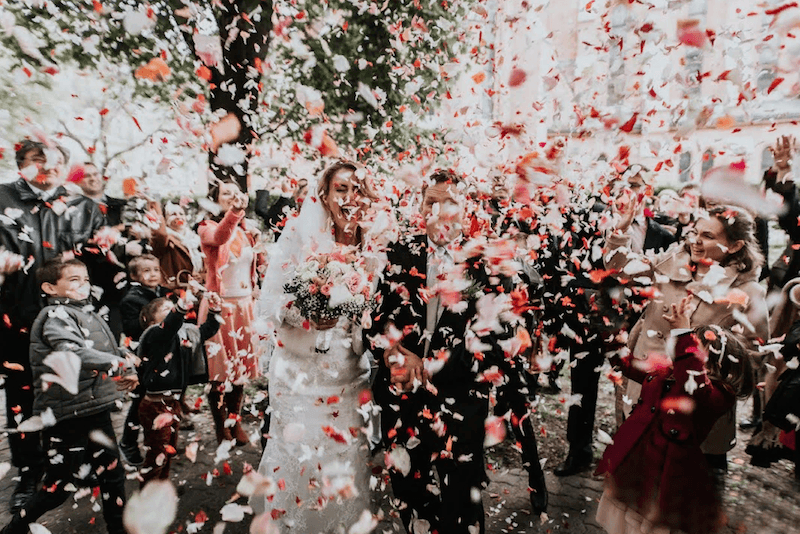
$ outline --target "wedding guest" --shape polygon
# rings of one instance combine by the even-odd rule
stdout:
[[[0,227],[0,248],[19,255],[27,262],[32,260],[32,265],[7,276],[0,290],[0,340],[3,350],[7,428],[14,430],[22,420],[32,417],[34,400],[29,355],[30,329],[38,313],[44,305],[40,287],[32,273],[46,261],[67,252],[77,252],[103,225],[103,215],[95,203],[84,197],[69,196],[64,186],[64,166],[69,154],[61,146],[25,139],[20,142],[16,151],[16,162],[19,172],[19,180],[0,185],[0,212],[5,218]],[[8,434],[12,464],[19,469],[19,478],[11,497],[11,512],[17,512],[34,493],[42,473],[44,457],[41,447],[39,432],[14,433]],[[68,209],[71,214],[70,218],[63,215]]]
[[[184,414],[182,397],[187,385],[206,383],[208,376],[207,360],[204,343],[219,330],[220,322],[216,319],[222,303],[216,294],[207,295],[209,310],[206,321],[199,327],[184,322],[187,312],[193,307],[191,301],[180,299],[176,305],[166,298],[157,298],[146,305],[142,312],[146,329],[142,336],[138,352],[141,362],[138,371],[144,396],[139,405],[139,420],[142,424],[146,454],[140,472],[143,486],[152,479],[169,479],[171,459],[175,455],[180,422]],[[155,424],[157,419],[165,414],[171,417],[168,425]]]
[[[109,534],[125,534],[122,517],[125,500],[125,473],[120,463],[110,412],[116,409],[120,395],[118,389],[129,389],[137,384],[135,375],[126,375],[127,362],[106,322],[87,306],[90,292],[89,276],[85,264],[75,259],[52,258],[36,271],[42,290],[48,297],[48,305],[40,312],[31,329],[31,364],[34,380],[34,414],[39,415],[51,410],[57,422],[42,432],[48,460],[43,483],[0,533],[7,534],[26,534],[31,523],[63,503],[73,494],[75,484],[82,484],[77,475],[87,464],[98,481],[103,502],[103,514]],[[79,373],[74,384],[48,382],[54,363],[50,358],[57,358],[60,353],[79,357]],[[92,437],[96,433],[104,436],[105,440]]]
[[[159,227],[153,231],[150,242],[153,250],[153,255],[159,259],[163,283],[166,288],[173,290],[193,279],[202,282],[201,277],[203,266],[203,259],[200,247],[200,237],[187,224],[185,210],[181,205],[167,202],[162,211],[161,205],[157,202],[153,202],[153,207],[158,217]]]
[[[220,182],[210,186],[208,197],[219,206],[220,215],[210,216],[199,224],[198,231],[206,265],[206,286],[209,291],[219,294],[223,302],[221,317],[224,321],[220,330],[207,344],[211,389],[207,395],[214,422],[218,442],[235,440],[238,445],[250,444],[249,437],[242,427],[240,414],[244,397],[244,384],[258,374],[256,346],[253,341],[254,296],[258,288],[258,266],[260,259],[255,247],[258,238],[257,231],[249,229],[243,220],[249,199],[234,183]],[[198,316],[199,323],[206,321],[207,302],[203,299]],[[236,422],[230,427],[224,423],[231,417]]]
[[[743,209],[719,205],[697,219],[692,233],[677,246],[648,259],[630,250],[631,239],[627,232],[636,209],[634,197],[628,204],[619,206],[621,216],[613,232],[606,237],[605,268],[614,270],[620,279],[637,284],[649,283],[658,290],[657,296],[648,303],[641,317],[630,332],[628,346],[636,359],[646,360],[666,351],[666,340],[671,327],[664,314],[689,294],[692,298],[693,312],[690,316],[691,327],[713,324],[725,329],[740,330],[752,350],[758,342],[765,342],[769,337],[768,315],[765,290],[758,283],[758,267],[764,263],[755,238],[753,218]],[[701,447],[708,461],[721,471],[727,470],[726,454],[735,444],[735,407],[720,419]],[[627,387],[627,396],[635,403],[639,398],[642,385],[630,380]],[[624,405],[625,415],[630,413],[632,405]]]

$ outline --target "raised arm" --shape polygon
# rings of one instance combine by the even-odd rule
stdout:
[[[205,224],[201,224],[198,231],[202,244],[206,246],[219,247],[223,245],[229,241],[234,232],[236,227],[244,217],[244,210],[231,209],[225,215],[221,221],[217,225]]]

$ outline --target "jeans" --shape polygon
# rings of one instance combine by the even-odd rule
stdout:
[[[99,484],[103,501],[103,514],[109,534],[125,534],[122,518],[125,501],[125,473],[121,463],[109,410],[97,414],[63,420],[53,426],[42,431],[46,449],[56,454],[49,454],[42,485],[23,509],[14,516],[4,532],[24,534],[28,533],[28,526],[44,514],[65,502],[72,492],[66,488],[71,484],[77,486],[86,485],[76,476],[83,465],[90,464]],[[111,449],[93,440],[93,433],[103,433]]]

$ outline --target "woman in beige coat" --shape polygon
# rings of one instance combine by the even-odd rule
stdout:
[[[755,238],[753,217],[740,208],[719,205],[709,210],[706,217],[700,217],[685,239],[652,259],[630,251],[630,236],[626,234],[632,220],[633,205],[623,212],[614,231],[607,236],[604,263],[624,284],[651,285],[655,289],[653,297],[629,334],[628,347],[636,358],[646,360],[665,355],[671,328],[668,317],[675,314],[682,301],[691,308],[691,328],[713,324],[740,334],[748,342],[748,348],[754,349],[769,338],[768,310],[765,298],[767,292],[758,282],[758,273],[764,261]],[[718,421],[701,448],[708,455],[720,455],[720,468],[724,468],[724,455],[735,445],[735,410]],[[626,417],[639,397],[642,385],[629,381],[624,410]]]

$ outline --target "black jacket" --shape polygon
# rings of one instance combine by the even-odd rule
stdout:
[[[378,289],[379,304],[373,315],[373,325],[365,332],[366,340],[378,362],[379,370],[376,380],[376,387],[388,388],[389,375],[383,360],[383,350],[371,343],[374,337],[384,333],[389,322],[404,333],[401,345],[418,356],[423,357],[425,341],[422,335],[427,323],[427,305],[420,297],[421,290],[426,287],[427,259],[427,239],[425,235],[413,237],[408,243],[397,243],[388,252],[389,266]],[[458,314],[445,308],[430,341],[429,354],[433,355],[442,350],[447,350],[448,356],[443,368],[431,378],[431,382],[444,393],[454,390],[467,391],[475,387],[476,370],[475,357],[467,348],[464,340],[470,319],[476,316],[476,299],[470,297],[466,311]],[[473,264],[470,269],[471,278],[484,287],[491,286],[481,265]],[[485,362],[504,357],[495,342],[503,336],[487,340],[494,348],[487,352]],[[504,285],[511,285],[504,281]]]
[[[27,261],[32,258],[34,262],[27,272],[19,271],[7,277],[0,291],[0,313],[8,317],[13,327],[30,327],[45,303],[34,271],[48,260],[66,251],[75,250],[78,256],[82,247],[103,224],[103,214],[93,201],[85,197],[69,195],[65,188],[59,187],[51,200],[46,202],[40,199],[25,180],[21,178],[15,182],[0,185],[0,247],[20,255]]]
[[[140,315],[142,310],[148,303],[157,298],[167,296],[168,290],[162,286],[158,286],[155,291],[145,287],[137,282],[131,282],[127,292],[120,302],[120,310],[124,335],[132,338],[133,341],[138,341],[144,330],[141,325],[140,320]]]
[[[290,213],[298,210],[297,201],[292,197],[279,196],[275,197],[270,196],[267,191],[261,190],[257,192],[255,207],[255,213],[263,219],[267,229],[273,231],[276,240],[281,234],[286,223],[287,217],[285,210],[286,207]]]
[[[185,313],[177,308],[167,316],[162,324],[149,327],[141,337],[138,353],[142,360],[138,370],[141,386],[148,392],[181,391],[189,385],[208,382],[208,368],[204,344],[209,339],[216,334],[220,327],[216,313],[210,312],[207,319],[200,327],[184,323]]]

